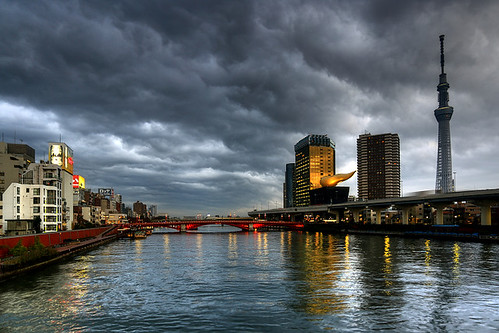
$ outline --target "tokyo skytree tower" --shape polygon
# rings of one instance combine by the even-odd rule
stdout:
[[[439,106],[434,112],[436,118],[438,123],[438,153],[437,162],[436,185],[436,191],[443,193],[454,192],[454,186],[452,176],[451,136],[450,129],[450,122],[453,112],[453,107],[448,105],[449,97],[448,90],[450,86],[447,81],[446,73],[444,71],[444,35],[440,35],[440,51],[441,73],[439,76],[439,83],[437,87],[438,93]]]

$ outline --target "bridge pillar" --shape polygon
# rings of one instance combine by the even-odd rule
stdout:
[[[486,226],[490,226],[491,224],[491,205],[495,202],[484,200],[474,202],[480,207],[481,215],[481,225]]]
[[[439,225],[443,225],[444,221],[443,213],[444,209],[444,208],[448,206],[448,204],[435,204],[431,205],[436,209],[436,219],[435,224]]]
[[[335,217],[336,222],[339,223],[340,221],[340,214],[338,210],[328,210],[328,213],[334,215]]]
[[[185,224],[180,224],[180,232],[186,232],[187,230],[187,225]]]
[[[381,215],[383,210],[388,209],[385,207],[376,207],[372,209],[375,211],[376,215],[376,224],[380,225],[382,221],[382,215]]]
[[[409,223],[409,215],[410,209],[414,206],[411,204],[400,204],[396,205],[396,207],[397,209],[402,211],[402,219],[401,221],[403,225],[408,225]]]
[[[362,208],[349,208],[353,215],[353,222],[357,223],[361,222],[359,221],[360,217],[360,212],[364,209]]]
[[[409,214],[410,206],[403,206],[402,209],[402,224],[404,225],[408,225],[409,223]]]
[[[252,223],[248,224],[248,231],[254,231],[254,225],[255,224]]]

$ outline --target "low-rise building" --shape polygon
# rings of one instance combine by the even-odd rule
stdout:
[[[62,204],[61,191],[55,186],[49,186],[41,184],[25,184],[13,183],[4,191],[3,212],[3,227],[6,233],[8,233],[8,221],[21,220],[34,220],[40,217],[40,227],[41,231],[57,231],[62,230]]]

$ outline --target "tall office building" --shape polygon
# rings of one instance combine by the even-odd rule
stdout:
[[[333,141],[326,135],[309,135],[297,143],[294,147],[295,153],[294,196],[293,195],[294,206],[306,206],[310,205],[310,191],[321,187],[320,182],[321,177],[330,176],[335,175],[335,146]]]
[[[449,87],[444,69],[444,35],[440,35],[440,53],[441,73],[439,76],[439,83],[437,87],[438,93],[439,107],[433,112],[438,122],[438,154],[437,158],[436,191],[444,193],[454,192],[454,183],[452,177],[451,135],[450,132],[450,120],[453,114],[453,107],[448,105],[449,97],[448,91]]]
[[[366,200],[387,198],[400,196],[400,144],[398,135],[389,133],[376,135],[372,135],[368,133],[359,136],[357,140],[357,161],[358,183],[358,198]]]
[[[284,201],[283,208],[294,207],[293,198],[294,173],[295,164],[293,163],[287,163],[286,166],[285,176],[285,180],[283,188],[283,195]]]

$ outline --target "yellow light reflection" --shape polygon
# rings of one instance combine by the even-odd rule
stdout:
[[[390,249],[390,238],[387,236],[385,236],[384,243],[384,265],[383,269],[385,281],[385,285],[386,287],[390,287],[393,283],[391,279],[392,271],[392,257]],[[385,290],[385,294],[390,295],[390,290]]]
[[[203,257],[203,238],[202,240],[203,235],[200,233],[198,233],[196,237],[197,254],[199,261],[202,261]]]
[[[307,232],[305,239],[305,246],[307,249],[311,248],[311,242],[312,236],[308,233]]]
[[[318,232],[315,235],[315,249],[318,249],[319,245],[322,245],[322,238],[323,234]]]
[[[264,256],[268,255],[268,233],[266,232],[262,232],[257,234],[257,248],[259,256]]]
[[[331,235],[326,236],[322,233],[316,233],[312,234],[307,234],[305,238],[305,247],[303,252],[304,276],[304,280],[306,287],[303,291],[303,302],[301,305],[306,312],[315,315],[319,314],[340,313],[344,311],[347,307],[347,299],[351,296],[347,293],[342,292],[340,279],[343,272],[343,268],[341,264],[342,254],[340,248],[335,247],[336,238]]]
[[[429,269],[431,258],[431,252],[430,241],[429,239],[425,241],[425,264]]]
[[[135,240],[134,243],[135,247],[135,251],[137,255],[135,257],[135,261],[139,262],[140,264],[142,261],[142,241],[140,240]],[[138,267],[138,269],[141,269],[141,267]]]
[[[237,259],[238,257],[237,248],[238,250],[237,238],[237,234],[235,233],[229,233],[229,241],[228,245],[229,259]]]
[[[345,268],[346,270],[350,270],[350,260],[349,262],[350,256],[350,249],[349,251],[350,243],[349,236],[348,233],[345,237],[344,253]]]
[[[336,242],[336,238],[334,238],[330,233],[328,236],[328,240],[327,240],[329,245],[328,248],[328,254],[331,255],[335,254]]]
[[[453,251],[454,255],[453,262],[454,263],[453,268],[453,273],[455,274],[455,278],[458,278],[460,274],[459,267],[460,269],[460,252],[461,248],[460,247],[456,242],[453,247]]]

